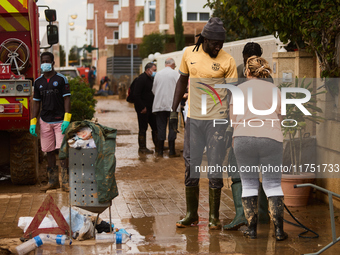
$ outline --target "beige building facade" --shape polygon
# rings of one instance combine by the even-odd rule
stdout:
[[[170,36],[174,36],[174,26],[173,21],[175,14],[176,0],[87,0],[87,44],[99,48],[88,55],[92,60],[92,65],[97,67],[97,84],[99,81],[100,77],[107,75],[115,75],[115,73],[128,74],[128,68],[132,66],[128,59],[131,58],[131,45],[137,45],[133,51],[134,59],[133,69],[136,69],[135,64],[141,65],[141,60],[139,59],[138,46],[142,41],[143,36],[156,32],[164,33]],[[194,44],[196,34],[200,33],[203,27],[211,16],[212,12],[208,7],[202,7],[206,4],[206,0],[181,0],[182,16],[186,44]],[[165,49],[170,51],[175,49],[174,38],[171,45]],[[116,64],[119,60],[120,65]]]

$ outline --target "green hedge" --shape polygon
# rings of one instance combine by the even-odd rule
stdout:
[[[93,98],[94,96],[95,90],[90,88],[89,85],[83,78],[78,77],[73,79],[69,79],[69,83],[71,92],[71,105],[72,121],[81,121],[86,119],[90,121],[93,117],[95,112],[95,108],[97,101]]]

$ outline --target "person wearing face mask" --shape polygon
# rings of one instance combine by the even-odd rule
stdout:
[[[153,84],[154,78],[156,74],[157,68],[155,64],[150,62],[145,65],[144,72],[137,78],[135,82],[134,95],[134,104],[135,110],[137,114],[139,130],[138,137],[139,150],[137,151],[141,154],[152,154],[154,150],[149,150],[146,146],[146,132],[149,124],[152,130],[152,139],[155,146],[155,150],[158,151],[158,137],[157,128],[155,115],[152,112],[152,108],[154,99],[154,95],[152,91]]]
[[[42,151],[47,153],[47,159],[48,165],[47,169],[48,177],[48,184],[40,189],[42,191],[59,188],[59,176],[58,167],[56,164],[56,155],[60,147],[67,128],[71,120],[70,89],[67,78],[54,70],[54,55],[49,52],[42,53],[40,58],[41,62],[41,69],[42,75],[34,81],[34,88],[32,117],[30,124],[30,132],[33,136],[37,136],[36,132],[37,118],[40,115],[39,123],[40,127],[40,133],[41,147]],[[68,169],[66,161],[61,161],[62,171],[62,188],[65,192],[69,190],[68,183]]]

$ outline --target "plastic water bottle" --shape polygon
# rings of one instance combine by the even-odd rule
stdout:
[[[123,233],[99,233],[101,234],[96,234],[96,243],[108,243],[108,242],[112,243],[121,244],[125,243],[130,240],[130,235]]]
[[[19,255],[23,255],[28,253],[32,251],[36,248],[42,245],[43,243],[43,242],[40,236],[37,236],[23,243],[16,247],[16,251]]]
[[[123,244],[125,243],[131,239],[131,235],[130,235],[123,233],[115,233],[115,236],[116,244]]]
[[[70,245],[72,244],[72,240],[67,237],[69,236],[64,235],[46,234],[41,234],[39,235],[41,239],[44,244],[47,243],[54,244],[65,245]]]

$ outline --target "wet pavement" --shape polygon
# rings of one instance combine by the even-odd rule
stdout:
[[[95,244],[94,240],[76,241],[70,246],[63,246],[43,245],[30,254],[209,254],[254,254],[258,255],[269,254],[287,254],[292,255],[316,252],[332,241],[332,236],[328,205],[317,202],[312,195],[311,204],[305,207],[288,208],[299,221],[318,233],[321,237],[314,239],[298,238],[303,229],[284,223],[285,230],[289,235],[288,240],[281,242],[275,242],[273,224],[258,225],[258,239],[251,240],[244,237],[241,230],[237,231],[208,231],[208,179],[200,179],[200,199],[199,211],[200,221],[198,226],[181,229],[176,229],[175,222],[185,215],[184,162],[183,158],[168,158],[166,150],[164,157],[160,159],[151,154],[143,157],[138,157],[137,134],[138,130],[136,115],[133,107],[124,100],[119,100],[111,98],[98,100],[96,116],[102,125],[113,127],[118,130],[116,155],[117,161],[116,176],[119,192],[119,196],[112,201],[112,220],[116,228],[124,228],[132,234],[132,239],[126,244],[121,245],[109,244]],[[16,186],[8,184],[8,177],[3,173],[3,181],[0,177],[0,254],[4,254],[20,243],[19,238],[23,235],[23,231],[17,227],[19,217],[26,216],[34,216],[46,196],[46,193],[37,193],[40,185],[30,186]],[[235,215],[229,179],[224,179],[225,186],[222,191],[220,218],[223,224],[229,223]],[[58,207],[68,206],[69,200],[68,193],[58,190],[47,193],[52,195]],[[340,242],[321,254],[340,254]],[[183,146],[183,126],[176,142],[178,154]],[[336,210],[336,228],[340,236],[340,212]],[[149,129],[147,140],[147,148],[154,149],[151,138],[151,133]],[[109,212],[107,208],[100,216],[104,220],[109,220]],[[293,220],[285,210],[285,220]],[[90,212],[75,208],[82,213],[96,215]]]

